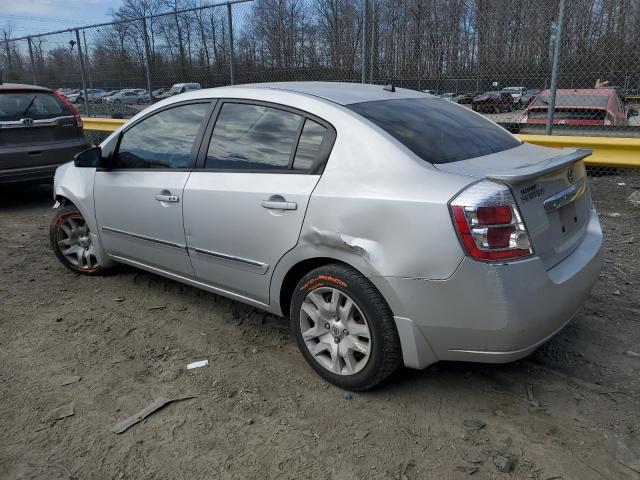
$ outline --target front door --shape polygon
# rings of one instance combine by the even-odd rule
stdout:
[[[274,268],[283,255],[297,244],[309,198],[320,177],[321,165],[330,151],[334,137],[330,127],[319,119],[305,118],[304,114],[275,106],[228,101],[221,104],[207,151],[187,182],[184,195],[184,218],[187,243],[196,279],[226,291],[263,303],[268,303],[270,278]]]
[[[137,263],[156,268],[183,276],[192,277],[193,271],[186,248],[182,211],[184,188],[193,167],[203,129],[210,112],[210,102],[182,104],[162,110],[134,124],[123,133],[116,151],[112,157],[109,171],[96,171],[94,192],[97,221],[101,243],[109,254]]]

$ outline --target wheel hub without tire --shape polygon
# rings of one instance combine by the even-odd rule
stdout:
[[[360,309],[353,299],[340,290],[330,287],[320,287],[307,295],[301,307],[300,318],[301,333],[306,347],[317,362],[326,369],[337,375],[352,375],[362,370],[366,365],[369,359],[371,350],[371,333],[365,317]]]

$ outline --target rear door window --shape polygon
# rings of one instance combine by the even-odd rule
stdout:
[[[224,103],[221,109],[213,131],[205,162],[205,168],[231,170],[288,170],[295,150],[303,117],[291,112],[265,106],[240,103]]]
[[[350,109],[371,121],[394,137],[424,161],[434,164],[443,164],[491,154],[517,147],[522,143],[495,123],[479,115],[470,112],[467,108],[443,99],[431,98],[422,99],[403,99],[366,102],[347,105]]]
[[[293,167],[296,170],[309,170],[313,167],[321,152],[323,143],[327,137],[328,129],[322,125],[310,119],[306,119],[298,144],[294,158]]]
[[[41,119],[45,119],[73,115],[66,105],[52,94],[45,92],[4,92],[0,94],[0,121],[16,121],[24,118]]]

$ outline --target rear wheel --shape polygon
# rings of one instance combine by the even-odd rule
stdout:
[[[67,205],[58,211],[54,217],[50,226],[49,235],[51,247],[62,264],[73,272],[89,275],[98,275],[104,273],[106,269],[100,265],[95,253],[95,247],[92,242],[88,225],[76,207],[72,205]]]
[[[353,390],[365,390],[373,387],[389,376],[401,362],[401,351],[399,339],[392,313],[382,296],[368,279],[352,268],[338,264],[331,264],[316,269],[304,276],[297,285],[291,300],[291,327],[298,346],[305,359],[316,372],[328,381],[342,388]]]

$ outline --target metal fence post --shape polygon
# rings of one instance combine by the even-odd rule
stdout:
[[[32,71],[33,79],[33,84],[37,86],[35,63],[33,53],[31,37],[27,37],[28,44],[28,48],[29,52]]]
[[[92,92],[94,87],[93,85],[90,65],[88,65],[90,64],[86,65],[86,72],[88,80],[89,87]],[[84,45],[84,51],[85,55],[86,55],[88,51],[86,39],[86,32],[87,31],[83,30],[83,36],[82,34]]]
[[[84,100],[85,109],[87,116],[90,116],[89,98],[88,98],[85,80],[84,60],[82,50],[80,39],[79,30],[75,28],[75,31],[78,49],[78,53],[80,69],[82,85]]]
[[[565,0],[560,0],[557,26],[555,40],[551,84],[550,99],[548,109],[545,131],[546,135],[552,135],[553,118],[554,116],[557,88],[560,65],[561,45],[565,6]]]
[[[227,21],[228,25],[229,47],[229,63],[230,83],[231,85],[235,84],[234,65],[234,49],[233,32],[232,9],[232,4],[227,2]]]
[[[362,32],[362,62],[361,83],[366,83],[367,61],[367,34],[368,26],[367,22],[368,12],[368,0],[363,0],[363,9]]]
[[[147,88],[149,95],[149,99],[151,105],[154,101],[152,90],[151,74],[150,51],[148,34],[146,18],[143,18],[142,21],[144,46],[145,48],[145,68]]]

